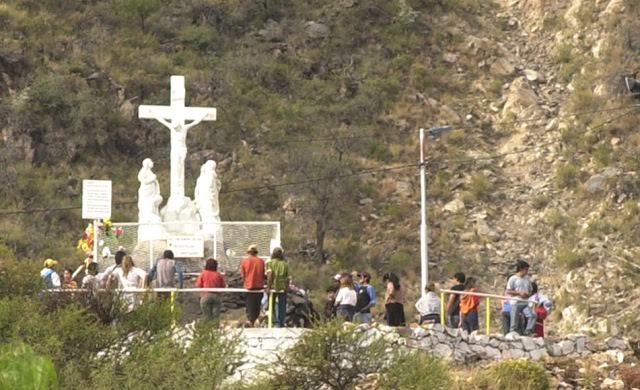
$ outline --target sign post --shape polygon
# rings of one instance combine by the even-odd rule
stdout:
[[[97,233],[100,219],[106,219],[111,218],[112,206],[112,182],[109,180],[83,180],[82,207],[82,219],[93,219],[93,233],[94,237],[93,248],[93,260],[98,261],[98,239]]]
[[[104,219],[111,218],[112,206],[112,182],[108,180],[83,180],[82,207],[82,219]]]

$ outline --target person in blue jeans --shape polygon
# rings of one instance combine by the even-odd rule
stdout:
[[[267,292],[272,294],[273,303],[276,307],[275,314],[276,327],[285,327],[287,292],[289,285],[289,273],[288,264],[284,258],[284,253],[282,248],[277,247],[272,251],[271,260],[266,264],[267,284]]]
[[[528,274],[529,270],[529,265],[526,261],[518,260],[516,267],[516,273],[509,278],[505,292],[507,296],[514,297],[510,301],[510,332],[515,332],[518,330],[519,316],[528,305],[527,301],[531,295],[532,287]]]

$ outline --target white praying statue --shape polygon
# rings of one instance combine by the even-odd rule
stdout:
[[[138,176],[138,180],[140,184],[138,192],[138,205],[139,213],[138,218],[139,222],[138,237],[139,242],[158,238],[162,232],[162,228],[160,225],[161,219],[159,211],[159,207],[163,199],[160,193],[160,187],[156,175],[152,172],[153,162],[150,158],[143,159],[142,167],[139,171]]]
[[[222,234],[220,222],[219,197],[219,192],[221,187],[221,183],[216,172],[216,161],[209,160],[201,166],[200,175],[197,180],[194,194],[194,198],[202,223],[202,232],[205,237],[211,237],[215,236],[217,240],[222,240]]]
[[[203,222],[208,222],[217,217],[219,223],[219,192],[221,187],[221,183],[216,172],[216,162],[212,160],[209,160],[201,166],[200,175],[197,180],[194,195],[194,199],[200,215]]]
[[[142,119],[155,119],[170,130],[171,135],[170,170],[170,194],[167,204],[161,211],[162,221],[172,223],[167,225],[166,229],[176,233],[186,233],[193,232],[199,221],[197,209],[190,198],[185,196],[184,186],[185,182],[185,161],[187,154],[186,138],[189,130],[203,121],[212,121],[216,119],[216,109],[201,107],[185,107],[185,83],[184,76],[171,76],[171,91],[170,106],[140,105],[138,116]]]

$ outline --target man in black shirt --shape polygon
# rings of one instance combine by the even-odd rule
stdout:
[[[446,307],[447,319],[447,326],[451,328],[458,328],[460,324],[459,308],[460,300],[461,295],[457,294],[449,294],[449,296]],[[451,289],[455,291],[464,291],[464,283],[466,279],[464,272],[457,272],[453,278],[456,283]]]

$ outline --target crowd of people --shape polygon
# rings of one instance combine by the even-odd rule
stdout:
[[[529,264],[522,260],[516,262],[516,272],[509,277],[505,290],[501,316],[503,333],[516,332],[522,335],[544,336],[543,322],[553,307],[552,301],[538,291],[538,285],[528,277]],[[376,303],[375,289],[370,285],[371,277],[368,272],[355,272],[335,274],[334,283],[326,291],[325,316],[342,318],[347,321],[371,323],[371,309]],[[444,306],[446,327],[460,328],[470,333],[479,329],[479,314],[480,296],[474,293],[478,293],[478,283],[475,277],[468,277],[462,272],[456,272],[453,277],[453,283]],[[402,326],[406,324],[404,305],[406,291],[401,285],[398,276],[393,273],[386,273],[382,279],[385,290],[384,301],[384,318],[389,326]],[[433,323],[440,324],[442,303],[434,282],[429,282],[425,287],[424,293],[414,306],[419,315],[419,324]]]
[[[258,256],[258,246],[250,245],[239,267],[245,290],[246,327],[259,326],[260,314],[272,307],[275,327],[284,327],[286,323],[287,307],[287,292],[292,288],[288,264],[281,248],[275,248],[266,261]],[[131,310],[141,303],[140,294],[127,293],[125,289],[150,287],[159,288],[183,288],[184,272],[169,249],[163,255],[148,272],[135,266],[132,257],[121,250],[115,253],[115,263],[98,274],[97,263],[90,262],[85,265],[85,275],[82,279],[81,288],[118,288],[124,290],[123,298]],[[538,285],[529,278],[529,263],[518,259],[514,274],[508,278],[502,304],[501,320],[503,333],[516,332],[520,334],[544,337],[544,321],[553,307],[552,301],[538,291]],[[377,305],[377,295],[369,273],[353,271],[336,274],[326,292],[324,315],[328,318],[336,317],[346,321],[370,324],[373,320],[372,309]],[[459,271],[453,275],[453,282],[444,307],[446,326],[463,329],[470,333],[479,329],[478,308],[480,304],[480,297],[474,293],[478,292],[477,280]],[[382,276],[384,292],[384,319],[389,326],[406,326],[405,309],[406,290],[395,273],[391,272]],[[441,301],[434,282],[430,282],[424,288],[424,293],[415,304],[420,324],[431,323],[439,324],[441,320]],[[57,260],[46,259],[40,275],[49,289],[72,289],[79,288],[71,269],[64,269],[62,278],[56,273]],[[215,259],[209,257],[195,283],[196,288],[224,288],[228,287]],[[204,318],[211,320],[219,318],[222,307],[220,294],[204,291],[200,293],[200,305]],[[169,299],[169,293],[157,292],[159,299]]]

